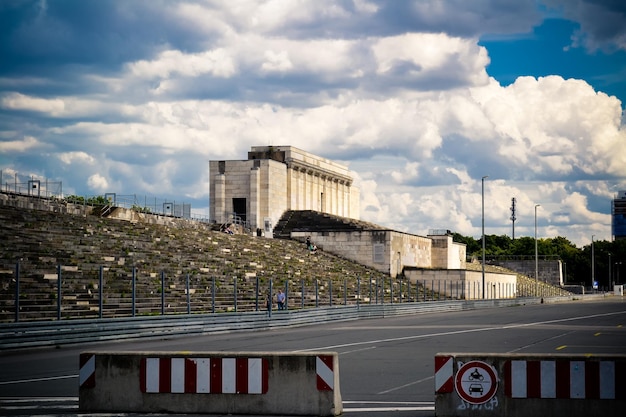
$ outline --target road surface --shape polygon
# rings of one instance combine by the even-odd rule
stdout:
[[[80,415],[78,408],[78,358],[81,351],[91,350],[108,351],[293,351],[326,350],[339,352],[341,391],[345,415],[349,417],[398,416],[434,416],[434,355],[440,352],[626,354],[626,301],[615,296],[599,301],[578,301],[549,304],[483,309],[459,312],[437,313],[323,324],[303,327],[177,338],[166,340],[142,340],[2,352],[0,356],[0,415],[20,416]]]

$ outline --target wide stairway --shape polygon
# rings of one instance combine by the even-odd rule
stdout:
[[[389,230],[378,225],[363,221],[329,214],[311,210],[299,210],[301,211],[288,210],[282,215],[274,229],[274,237],[286,239],[289,239],[292,231],[324,232],[325,231],[338,231],[347,232],[369,230]]]
[[[354,294],[367,292],[368,284],[390,278],[376,271],[324,252],[310,254],[302,243],[281,239],[269,239],[241,234],[230,235],[214,230],[209,224],[181,219],[170,226],[115,220],[92,215],[83,216],[4,206],[0,208],[0,322],[15,321],[16,276],[19,277],[19,321],[83,318],[100,317],[100,280],[102,276],[102,317],[128,316],[132,314],[150,314],[197,313],[235,311],[252,311],[263,307],[271,279],[275,293],[278,288],[289,288],[289,305],[299,308],[303,302],[307,308],[321,301],[326,305],[337,305],[356,302]],[[62,300],[60,312],[58,300],[59,292]],[[355,289],[358,281],[364,289]]]

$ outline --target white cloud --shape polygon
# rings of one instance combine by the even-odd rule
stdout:
[[[165,2],[147,10],[133,2],[117,5],[112,21],[114,28],[127,30],[124,42],[70,54],[77,43],[59,42],[84,30],[58,14],[51,3],[39,22],[23,28],[45,29],[44,18],[54,19],[54,36],[43,45],[61,44],[50,57],[36,49],[33,56],[64,62],[45,74],[0,74],[0,107],[4,112],[0,129],[0,154],[21,170],[41,171],[64,178],[64,189],[76,188],[78,193],[106,192],[188,195],[207,205],[208,160],[244,158],[251,145],[290,145],[346,163],[357,172],[364,220],[422,235],[430,229],[450,229],[467,235],[480,236],[481,176],[490,175],[486,182],[487,234],[510,233],[510,198],[518,199],[518,234],[532,234],[534,204],[541,204],[540,233],[565,235],[576,242],[585,242],[591,229],[598,239],[610,237],[608,214],[596,208],[611,197],[610,185],[626,187],[626,140],[621,102],[595,90],[585,81],[554,76],[519,78],[507,87],[488,77],[489,52],[477,43],[481,34],[527,33],[541,21],[535,2],[467,1],[376,2],[262,1],[229,2]],[[601,40],[597,9],[582,28],[594,38],[579,38],[579,42],[620,42],[620,29],[613,28],[608,38]],[[20,46],[35,45],[37,35],[23,30],[14,35]],[[99,32],[83,43],[93,45],[102,35],[105,43],[113,39]],[[568,5],[567,14],[580,16]]]
[[[65,103],[59,99],[48,99],[32,97],[19,93],[11,93],[4,95],[0,101],[0,105],[7,110],[28,110],[46,113],[57,114],[63,112],[65,108]]]
[[[476,45],[476,40],[456,38],[445,34],[412,33],[393,37],[382,38],[375,42],[372,49],[377,61],[377,75],[399,76],[409,79],[453,79],[464,84],[468,82],[473,85],[485,85],[488,79],[485,67],[490,62],[485,49]]]
[[[213,76],[225,78],[233,76],[237,71],[236,65],[226,50],[220,48],[196,54],[188,54],[175,50],[170,50],[160,53],[156,59],[149,61],[143,60],[129,64],[128,69],[132,75],[141,78],[167,78],[173,75],[178,75],[188,77],[196,77],[205,74],[209,74]]]
[[[74,163],[83,163],[91,165],[95,162],[94,158],[85,152],[79,151],[74,152],[64,152],[59,154],[58,157],[61,162],[68,165]]]
[[[92,191],[99,193],[103,193],[107,192],[110,188],[109,183],[106,178],[99,174],[92,174],[87,180],[87,184]]]
[[[30,150],[40,147],[45,144],[40,142],[37,138],[30,136],[26,136],[20,140],[6,141],[0,141],[0,153],[7,153],[11,152],[22,153],[27,152]]]

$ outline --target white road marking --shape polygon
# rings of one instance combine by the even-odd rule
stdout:
[[[383,339],[369,340],[358,342],[349,343],[304,349],[296,351],[302,352],[350,347],[393,342],[397,341],[414,340],[442,336],[481,332],[497,330],[521,328],[561,322],[571,321],[608,316],[615,315],[626,314],[626,311],[615,312],[559,319],[545,321],[508,325],[496,326],[480,328],[442,332],[431,333],[419,335],[407,336]],[[350,328],[354,330],[359,328]]]

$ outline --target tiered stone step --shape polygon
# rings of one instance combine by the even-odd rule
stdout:
[[[332,280],[333,305],[343,304],[344,280],[348,279],[348,293],[356,294],[356,276],[362,277],[362,295],[367,293],[367,277],[384,277],[380,273],[326,253],[311,254],[298,242],[241,235],[228,235],[214,230],[210,225],[187,221],[170,226],[129,222],[92,216],[81,216],[0,206],[0,283],[0,321],[12,321],[14,317],[15,295],[14,269],[18,261],[20,266],[20,320],[56,319],[57,310],[57,266],[62,265],[62,318],[99,317],[99,270],[103,268],[103,317],[113,317],[132,314],[132,267],[136,267],[136,314],[161,314],[161,271],[165,271],[165,312],[169,313],[187,313],[186,275],[189,275],[191,312],[232,311],[234,307],[234,280],[237,279],[237,311],[251,311],[257,307],[257,276],[259,281],[259,308],[263,308],[271,278],[275,289],[289,286],[289,305],[300,307],[302,281],[305,281],[305,307],[315,306],[315,281],[318,280],[319,305],[329,305],[329,284]],[[213,279],[216,283],[213,297]],[[348,302],[356,302],[352,296]]]

